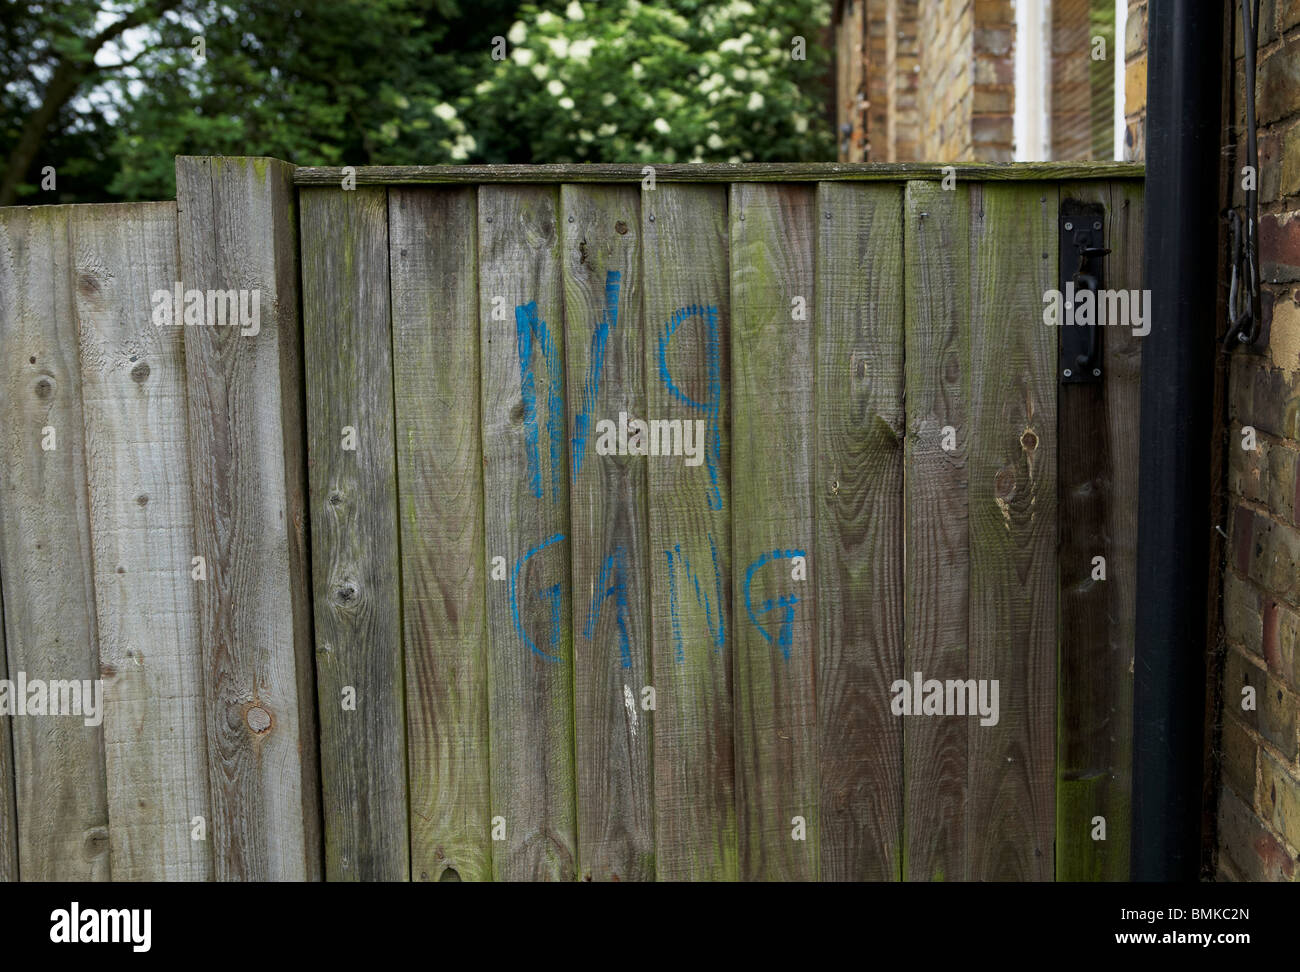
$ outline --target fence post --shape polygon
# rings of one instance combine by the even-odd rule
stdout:
[[[176,170],[181,286],[185,292],[240,291],[240,307],[256,308],[256,317],[234,326],[185,326],[189,431],[194,507],[194,557],[203,559],[198,601],[212,816],[208,829],[213,845],[214,877],[219,880],[318,880],[321,876],[321,837],[305,514],[306,498],[296,204],[291,165],[273,159],[177,157]]]

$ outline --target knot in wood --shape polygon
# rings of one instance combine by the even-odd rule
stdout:
[[[248,710],[246,714],[246,720],[249,727],[254,733],[261,734],[266,732],[270,727],[272,723],[272,719],[268,711],[260,706],[255,705]]]

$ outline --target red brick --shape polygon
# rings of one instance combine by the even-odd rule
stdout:
[[[1257,122],[1261,125],[1266,125],[1300,111],[1300,45],[1283,45],[1264,57],[1257,67]]]
[[[1294,692],[1300,692],[1300,612],[1286,604],[1270,598],[1264,602],[1260,628],[1261,638],[1261,652],[1270,673],[1284,683]]]
[[[1272,444],[1269,451],[1268,491],[1267,504],[1275,514],[1293,523],[1300,523],[1300,452],[1285,442],[1279,441]]]
[[[1260,269],[1262,279],[1276,283],[1300,279],[1300,214],[1293,212],[1261,215],[1259,223]]]
[[[1294,761],[1297,753],[1296,727],[1297,723],[1297,709],[1295,697],[1286,691],[1280,681],[1270,676],[1266,671],[1237,651],[1230,649],[1225,659],[1224,704],[1225,712],[1252,728],[1279,750],[1286,759]],[[1242,688],[1251,685],[1255,690],[1255,710],[1244,710]]]
[[[1256,431],[1253,449],[1244,448],[1244,427],[1234,423],[1229,430],[1228,443],[1229,491],[1252,501],[1263,503],[1267,501],[1268,489],[1268,475],[1269,441]]]
[[[1253,510],[1243,506],[1237,506],[1234,511],[1231,532],[1231,538],[1235,567],[1244,575],[1248,576],[1253,558],[1254,531],[1256,514]]]
[[[1259,24],[1257,28],[1257,47],[1261,48],[1273,42],[1278,36],[1276,17],[1276,0],[1262,0],[1260,9]],[[1240,15],[1240,3],[1232,0],[1232,5],[1234,21],[1234,58],[1242,58],[1244,51]]]
[[[1261,816],[1277,831],[1292,848],[1300,847],[1300,779],[1269,754],[1263,753],[1260,759],[1260,775],[1258,801],[1257,805]]]
[[[974,51],[1001,55],[1011,53],[1014,33],[1014,28],[989,28],[977,27],[973,33]]]
[[[1257,356],[1239,353],[1233,359],[1229,388],[1230,405],[1232,417],[1276,437],[1293,440],[1300,439],[1300,371],[1289,375],[1279,369],[1273,368]]]
[[[1248,576],[1255,580],[1266,590],[1293,604],[1300,604],[1300,530],[1267,517],[1257,516],[1252,529],[1252,563]]]
[[[1297,875],[1296,863],[1285,848],[1263,825],[1250,808],[1246,805],[1227,788],[1221,788],[1219,803],[1219,840],[1221,857],[1226,857],[1226,863],[1244,879],[1250,881],[1293,881]]]
[[[1258,746],[1253,738],[1237,719],[1229,717],[1224,720],[1221,742],[1223,779],[1246,804],[1254,806]]]
[[[1258,655],[1263,655],[1263,629],[1261,607],[1264,598],[1252,583],[1242,578],[1235,571],[1227,570],[1224,577],[1223,602],[1223,620],[1225,635],[1229,641],[1242,646],[1252,653]]]
[[[1280,31],[1285,32],[1300,24],[1300,0],[1280,0],[1277,12],[1277,26]],[[1263,19],[1261,14],[1261,24]]]

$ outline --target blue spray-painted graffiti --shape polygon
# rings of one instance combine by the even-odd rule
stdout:
[[[665,550],[668,567],[670,613],[674,644],[675,662],[680,664],[685,662],[685,651],[679,607],[679,590],[676,564],[680,563],[685,580],[693,585],[697,603],[705,610],[705,619],[715,653],[720,653],[725,646],[725,621],[723,615],[723,600],[722,579],[719,567],[717,548],[711,532],[708,536],[714,576],[714,596],[712,600],[702,591],[699,578],[694,569],[688,556],[682,552],[680,544],[676,544],[672,550]],[[715,621],[713,608],[716,604],[717,614]]]
[[[510,606],[515,629],[519,636],[533,652],[546,660],[554,662],[562,662],[563,658],[558,652],[561,627],[561,611],[562,603],[560,581],[539,592],[538,596],[550,601],[550,611],[548,641],[551,650],[557,654],[548,654],[540,650],[527,634],[521,620],[518,599],[518,578],[521,570],[532,557],[548,547],[565,539],[564,534],[556,534],[530,550],[516,562],[510,581]]]
[[[559,501],[562,478],[564,435],[563,375],[557,349],[545,321],[538,318],[536,301],[515,308],[518,359],[524,412],[525,441],[528,483],[533,495],[539,498],[543,497],[539,453],[539,434],[536,393],[536,379],[533,361],[533,341],[537,339],[546,368],[546,429],[549,442],[551,499]]]
[[[721,510],[722,504],[719,482],[720,452],[719,423],[721,399],[720,344],[718,309],[715,305],[692,305],[676,310],[658,338],[658,364],[661,379],[674,398],[704,414],[707,420],[708,442],[705,455],[710,481],[708,503],[710,510]],[[680,325],[692,317],[702,318],[706,326],[705,343],[707,378],[706,402],[697,402],[684,393],[673,381],[667,358],[669,344]]]
[[[572,479],[576,484],[586,450],[586,442],[591,418],[598,396],[606,344],[617,328],[621,272],[612,270],[606,272],[604,312],[592,335],[587,376],[583,391],[582,405],[575,415],[573,443],[573,466]]]
[[[777,550],[765,553],[748,566],[745,576],[744,587],[745,608],[750,620],[769,643],[773,641],[772,635],[764,627],[757,614],[766,614],[780,608],[784,609],[779,618],[779,627],[776,641],[782,652],[784,659],[788,661],[791,653],[794,606],[800,601],[796,595],[783,595],[774,600],[766,598],[756,615],[751,602],[750,587],[755,573],[770,561],[807,556],[803,550]]]
[[[632,657],[628,618],[628,609],[625,548],[619,544],[602,566],[595,593],[592,599],[583,635],[589,640],[592,638],[602,604],[612,596],[616,604],[616,618],[622,667],[629,670],[632,666]]]

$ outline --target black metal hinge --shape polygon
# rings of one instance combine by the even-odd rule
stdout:
[[[1061,295],[1061,330],[1059,373],[1061,381],[1066,383],[1097,382],[1102,380],[1102,329],[1098,322],[1098,296],[1104,285],[1104,256],[1111,251],[1104,246],[1105,207],[1101,204],[1064,198],[1060,204],[1059,225],[1059,291]],[[1084,291],[1091,291],[1092,321],[1082,324],[1076,324],[1076,313],[1079,308],[1078,296]]]

